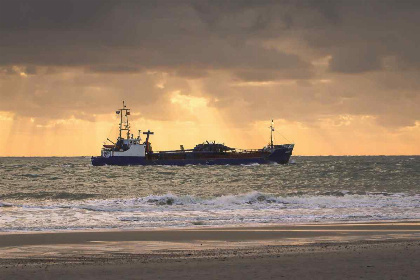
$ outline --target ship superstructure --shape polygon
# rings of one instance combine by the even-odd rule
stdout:
[[[207,141],[201,144],[196,145],[193,149],[185,149],[181,144],[179,150],[153,152],[149,137],[155,133],[149,130],[143,133],[146,137],[144,143],[141,138],[141,132],[139,129],[137,137],[130,133],[130,125],[129,121],[130,111],[123,101],[123,107],[115,112],[120,116],[119,131],[119,135],[116,142],[112,142],[109,138],[107,139],[111,144],[104,144],[99,157],[92,157],[92,163],[94,166],[105,165],[183,165],[192,164],[215,165],[215,164],[226,165],[250,164],[255,163],[261,164],[274,163],[284,164],[288,163],[295,144],[290,144],[274,145],[273,139],[274,125],[272,120],[270,128],[270,143],[262,149],[252,149],[242,150],[229,147],[223,144]]]

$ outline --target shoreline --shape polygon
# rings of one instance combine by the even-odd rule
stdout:
[[[153,242],[172,243],[176,242],[187,243],[192,243],[196,241],[217,242],[253,242],[257,244],[275,242],[279,245],[288,244],[290,240],[302,243],[315,243],[321,239],[328,242],[342,241],[344,242],[374,238],[378,240],[408,238],[420,238],[420,221],[405,221],[383,222],[371,222],[329,223],[293,224],[246,226],[214,227],[164,228],[152,229],[148,228],[140,229],[105,229],[52,231],[16,232],[0,232],[0,248],[8,247],[61,245],[60,244],[72,245],[105,242]]]
[[[335,221],[327,222],[329,221],[297,222],[273,223],[257,223],[226,225],[208,225],[192,224],[188,226],[164,227],[126,227],[92,228],[70,228],[66,229],[24,230],[0,230],[0,236],[4,235],[21,234],[32,234],[55,233],[67,233],[90,232],[110,232],[133,231],[155,231],[188,230],[199,230],[206,229],[210,230],[214,229],[219,230],[225,229],[230,230],[256,228],[254,229],[263,228],[275,228],[280,227],[289,228],[293,227],[332,226],[336,225],[339,226],[354,226],[352,225],[360,226],[364,225],[405,224],[420,224],[420,219],[401,219],[399,220],[378,220],[356,221]]]
[[[60,241],[55,238],[51,239],[39,238],[37,236],[52,237],[50,236],[66,238],[67,244],[82,242],[84,238],[91,236],[102,237],[103,241],[120,240],[124,240],[132,238],[137,235],[132,241],[139,241],[143,238],[147,241],[167,241],[167,239],[171,239],[170,234],[175,232],[187,235],[183,238],[173,238],[176,240],[189,240],[194,236],[187,233],[197,232],[197,234],[220,232],[236,232],[247,232],[260,233],[261,236],[244,236],[241,238],[250,239],[254,239],[276,237],[271,235],[264,236],[266,231],[272,233],[279,232],[290,233],[290,235],[313,236],[320,235],[316,232],[322,231],[327,235],[334,235],[338,232],[343,231],[365,232],[367,231],[382,232],[380,231],[388,232],[392,230],[401,232],[420,231],[420,220],[408,220],[406,221],[399,220],[395,221],[379,221],[345,222],[289,224],[256,224],[241,226],[197,226],[169,228],[150,228],[120,229],[116,228],[96,229],[58,230],[36,231],[0,231],[0,247],[24,245],[25,243],[19,244],[19,242],[29,241],[27,244],[37,245],[36,242],[43,242],[43,244],[55,244]],[[204,234],[204,238],[210,240],[222,240],[225,239]],[[225,236],[226,240],[233,239],[237,239],[237,236]],[[16,239],[17,236],[23,239]],[[289,237],[287,236],[278,236],[281,237]]]
[[[420,272],[420,221],[398,222],[285,225],[254,227],[207,228],[143,230],[82,231],[72,232],[0,233],[0,274],[6,279],[112,279],[119,277],[125,279],[153,279],[160,278],[183,279],[213,279],[218,278],[241,279],[263,279],[283,277],[301,279],[353,279],[362,277],[372,279],[416,279]]]

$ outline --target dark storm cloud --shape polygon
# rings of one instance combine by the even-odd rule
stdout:
[[[349,73],[358,73],[370,71],[381,70],[382,68],[382,63],[380,58],[377,54],[375,50],[368,50],[360,49],[354,48],[356,49],[350,49],[344,50],[342,49],[332,56],[329,66],[330,70],[334,72]]]
[[[9,97],[12,90],[17,97],[12,101],[24,104],[21,114],[43,116],[42,104],[53,103],[61,106],[56,117],[68,116],[79,110],[89,110],[82,104],[93,104],[96,97],[95,88],[109,88],[115,90],[116,94],[102,93],[102,103],[128,95],[140,104],[144,100],[153,105],[163,104],[169,90],[182,90],[183,94],[191,93],[188,87],[180,81],[184,78],[203,80],[205,95],[212,100],[211,104],[235,114],[237,109],[226,105],[240,99],[252,113],[250,120],[274,117],[284,117],[309,122],[323,115],[352,114],[376,115],[386,125],[411,125],[419,119],[418,112],[412,105],[418,102],[420,87],[418,83],[420,64],[418,27],[420,23],[420,1],[331,1],[323,0],[281,1],[240,0],[230,1],[157,1],[65,0],[0,0],[0,98]],[[300,80],[291,87],[274,86],[269,89],[231,87],[231,82],[281,82],[285,80]],[[167,73],[175,78],[177,82],[164,90],[155,87],[158,79],[145,74],[153,71]],[[59,78],[60,69],[76,69],[83,78]],[[326,69],[321,69],[312,62],[329,56]],[[336,80],[332,85],[312,86],[315,80]],[[215,79],[214,72],[224,72],[230,79]],[[288,49],[277,47],[276,42],[291,42]],[[0,104],[3,111],[14,106],[7,101]],[[23,83],[18,80],[23,72],[31,79]],[[96,112],[104,112],[111,107],[95,106]],[[146,88],[134,94],[132,88]],[[136,79],[138,74],[142,83],[133,83]],[[364,77],[369,77],[369,83],[364,83]],[[300,115],[305,112],[306,120]]]
[[[88,67],[90,71],[102,73],[133,73],[138,72],[140,71],[139,67],[124,65],[95,65],[95,66]]]
[[[0,50],[6,54],[0,57],[0,64],[25,64],[75,66],[95,66],[97,70],[105,65],[108,71],[115,67],[117,73],[124,67],[140,69],[151,67],[175,68],[193,64],[200,68],[225,69],[246,68],[238,70],[285,68],[310,72],[310,64],[295,56],[290,60],[291,54],[266,49],[257,44],[250,46],[249,41],[253,39],[268,39],[289,36],[284,32],[293,31],[298,33],[316,50],[334,53],[330,68],[333,72],[354,73],[381,69],[381,57],[396,54],[405,65],[417,65],[419,60],[414,42],[418,41],[416,27],[419,23],[419,8],[414,1],[153,1],[41,0],[37,1],[1,0],[0,5]],[[282,78],[271,74],[268,79]],[[261,80],[264,71],[256,77]],[[237,75],[246,77],[250,75]]]
[[[243,88],[238,89],[226,88],[222,89],[211,81],[206,84],[207,88],[217,99],[215,105],[227,110],[235,110],[233,106],[226,108],[225,103],[232,104],[235,99],[244,101],[234,105],[240,109],[230,115],[243,121],[244,117],[241,111],[253,112],[245,117],[251,120],[260,119],[268,119],[274,115],[291,120],[298,120],[309,125],[321,117],[332,117],[340,115],[370,115],[376,117],[379,124],[390,127],[413,126],[420,117],[418,107],[420,103],[420,87],[414,80],[420,78],[420,54],[415,49],[420,43],[417,27],[420,23],[420,2],[408,1],[290,1],[269,5],[269,12],[261,7],[255,9],[266,13],[264,28],[257,33],[249,33],[249,37],[264,39],[271,38],[279,38],[285,41],[291,37],[306,47],[313,57],[329,56],[328,71],[317,77],[329,82],[323,85],[310,86],[310,81],[304,89],[294,86],[274,85],[263,88]],[[219,9],[213,19],[211,15],[204,16],[215,31],[223,34]],[[222,96],[219,92],[229,92],[231,96]],[[274,71],[268,71],[272,75],[271,80],[275,81]]]
[[[214,33],[207,23],[202,21],[202,9],[197,9],[204,1],[119,1],[44,1],[17,1],[0,1],[0,51],[8,54],[0,56],[0,64],[6,65],[17,64],[53,65],[64,66],[87,66],[91,69],[121,72],[122,69],[134,69],[154,68],[169,69],[185,68],[185,65],[192,65],[199,68],[218,69],[256,68],[265,69],[301,69],[308,72],[309,64],[301,60],[298,56],[265,49],[258,45],[245,44],[244,40],[247,32],[255,29],[255,25],[261,21],[259,16],[252,16],[252,23],[243,30],[242,34],[226,25],[226,29],[234,38],[227,39],[221,34]],[[216,2],[209,5],[230,11],[231,2]],[[250,7],[240,5],[236,8],[242,11]],[[233,13],[239,13],[234,8]]]

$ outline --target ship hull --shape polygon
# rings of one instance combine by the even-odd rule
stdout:
[[[128,165],[171,165],[175,166],[196,165],[238,165],[261,164],[271,164],[275,163],[280,164],[287,164],[289,161],[292,154],[292,148],[288,149],[278,149],[270,153],[253,156],[242,154],[235,156],[229,155],[231,156],[216,155],[212,157],[208,155],[204,158],[200,158],[200,156],[193,154],[181,159],[171,154],[164,154],[163,158],[158,158],[163,154],[158,154],[146,157],[122,156],[100,157],[92,157],[92,165],[96,166],[111,165],[127,166]],[[175,158],[171,158],[172,155]]]

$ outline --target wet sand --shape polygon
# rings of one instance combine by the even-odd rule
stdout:
[[[170,229],[162,230],[54,232],[46,233],[0,233],[0,279],[198,279],[331,279],[417,279],[420,274],[420,222],[415,222],[393,223],[321,224],[233,228]]]

